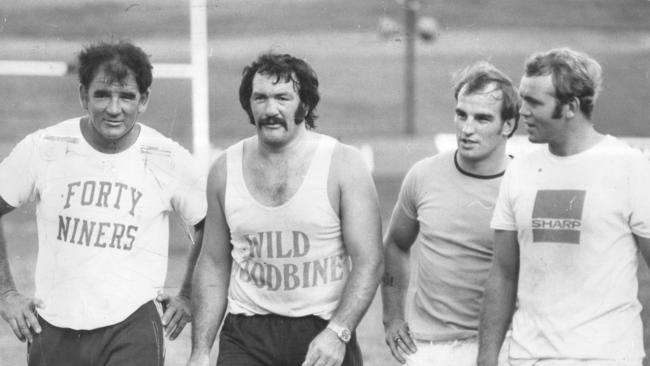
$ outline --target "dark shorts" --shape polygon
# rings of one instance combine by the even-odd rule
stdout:
[[[275,315],[262,315],[250,316],[227,314],[220,336],[217,366],[300,366],[304,361],[310,342],[327,326],[328,322],[319,317],[313,316],[294,318]],[[363,364],[361,352],[357,342],[355,332],[347,346],[343,366],[362,366]]]
[[[164,361],[164,335],[160,317],[155,305],[152,300],[139,308],[125,320],[115,325],[89,330],[77,330],[55,327],[39,317],[42,332],[34,338],[33,342],[28,345],[28,366],[162,366]]]

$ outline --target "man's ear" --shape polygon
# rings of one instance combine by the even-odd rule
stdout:
[[[150,93],[150,89],[146,89],[148,90],[141,94],[140,99],[138,105],[138,111],[139,113],[143,113],[146,109],[149,101]]]
[[[82,109],[87,110],[88,108],[88,95],[87,90],[81,83],[79,86],[79,99]]]
[[[580,103],[579,99],[574,97],[572,100],[565,105],[566,110],[565,111],[567,120],[568,119],[572,119],[576,116],[580,109]]]
[[[513,118],[503,121],[501,134],[507,137],[511,135],[515,128],[515,122],[514,118]]]

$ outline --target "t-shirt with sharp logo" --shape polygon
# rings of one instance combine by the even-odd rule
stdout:
[[[650,162],[638,151],[607,135],[603,140],[586,151],[565,158],[552,155],[545,146],[513,161],[504,177],[491,225],[494,229],[517,231],[520,251],[520,265],[518,289],[518,307],[514,315],[510,356],[516,359],[566,358],[583,359],[640,359],[644,353],[640,313],[641,307],[637,298],[637,247],[634,235],[650,239]]]

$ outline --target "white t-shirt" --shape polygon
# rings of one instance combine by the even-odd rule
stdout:
[[[247,189],[242,172],[243,141],[234,145],[227,150],[227,181],[224,210],[231,234],[233,264],[230,281],[228,311],[235,314],[275,314],[290,317],[313,315],[329,320],[338,305],[352,265],[343,243],[340,218],[332,207],[328,195],[327,184],[333,151],[337,141],[325,135],[320,135],[318,147],[302,183],[297,192],[284,204],[274,207],[264,205],[258,202]]]
[[[78,117],[27,135],[0,164],[0,196],[11,206],[17,207],[29,201],[35,201],[39,243],[35,280],[36,284],[36,297],[44,301],[46,307],[38,310],[41,316],[55,326],[76,329],[93,329],[117,323],[125,319],[139,307],[156,296],[156,292],[163,287],[167,269],[169,213],[176,210],[187,225],[197,224],[206,215],[205,175],[200,173],[191,156],[184,148],[150,128],[142,125],[140,134],[133,146],[118,154],[104,154],[91,147],[82,136]]]
[[[518,307],[514,316],[510,357],[517,359],[636,359],[644,356],[640,305],[637,299],[637,247],[633,234],[650,239],[650,163],[640,152],[607,135],[599,144],[583,152],[567,157],[558,157],[551,154],[545,146],[512,163],[504,178],[491,226],[495,229],[517,231],[520,251],[520,266],[518,290]]]

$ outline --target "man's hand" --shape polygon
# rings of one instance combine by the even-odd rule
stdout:
[[[346,347],[345,343],[341,341],[335,333],[329,329],[325,329],[315,337],[310,344],[305,360],[301,366],[340,366],[342,363],[345,355]]]
[[[11,290],[0,296],[0,315],[11,327],[17,338],[22,342],[27,341],[32,342],[35,334],[40,334],[41,328],[36,316],[35,309],[44,307],[44,303],[38,299],[28,298],[24,296],[17,291]]]
[[[190,304],[190,300],[187,296],[179,295],[172,297],[164,293],[160,293],[155,300],[159,301],[162,305],[163,309],[162,323],[165,329],[166,336],[172,341],[176,339],[187,323],[192,321]]]
[[[417,349],[406,321],[402,319],[394,319],[385,324],[385,342],[389,347],[394,358],[400,363],[404,364],[406,361],[405,356],[415,353]]]

